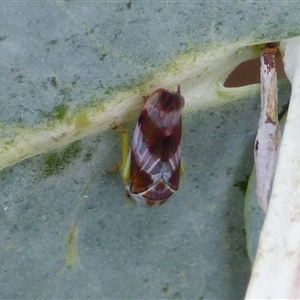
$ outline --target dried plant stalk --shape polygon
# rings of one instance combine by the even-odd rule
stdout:
[[[261,56],[261,67],[260,71],[261,77],[261,113],[259,123],[258,131],[255,142],[254,153],[256,169],[257,187],[257,195],[259,204],[265,213],[268,207],[268,200],[273,180],[276,167],[281,134],[278,119],[278,104],[277,81],[276,60],[277,48],[272,45],[267,45],[264,50]]]
[[[250,281],[246,295],[246,299],[300,299],[300,88],[299,84],[300,80],[300,37],[298,37],[281,42],[280,48],[284,55],[283,59],[285,71],[292,85],[292,90],[290,104],[281,145],[267,214],[260,237],[257,253],[254,264]]]

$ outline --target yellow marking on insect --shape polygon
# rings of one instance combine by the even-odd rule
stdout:
[[[129,138],[129,134],[127,129],[121,126],[114,125],[113,127],[112,125],[112,129],[122,134],[122,154],[121,161],[117,163],[114,167],[109,170],[105,171],[110,175],[113,174],[119,169],[123,180],[125,184],[129,184],[130,182],[130,161],[131,163],[130,155]]]
[[[183,163],[181,163],[180,168],[180,175],[183,175],[185,172],[185,168]]]

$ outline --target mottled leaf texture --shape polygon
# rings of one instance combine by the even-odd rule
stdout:
[[[265,213],[268,207],[268,198],[269,198],[275,171],[276,167],[281,136],[278,118],[278,103],[277,82],[276,59],[277,49],[276,45],[267,45],[263,51],[261,58],[261,67],[260,71],[261,83],[261,111],[257,135],[255,141],[254,150],[257,184],[257,195],[259,204]]]

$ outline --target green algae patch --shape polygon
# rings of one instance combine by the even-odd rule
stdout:
[[[75,122],[76,130],[80,130],[85,128],[89,126],[90,124],[90,123],[89,119],[86,113],[82,113],[78,115],[77,115],[75,119]]]
[[[52,114],[53,118],[59,121],[60,121],[64,120],[67,114],[68,110],[68,106],[64,104],[62,104],[57,106],[53,109]]]
[[[94,149],[91,147],[89,147],[86,151],[83,157],[83,161],[86,162],[92,161],[91,160],[94,153]]]
[[[89,121],[88,113],[79,113],[72,118],[67,121],[68,126],[75,125],[75,130],[77,131],[81,131],[81,130],[86,128],[90,126],[91,124],[90,119]]]
[[[4,141],[3,147],[5,151],[6,150],[7,151],[13,147],[14,147],[15,143],[15,140],[6,140],[8,141]]]
[[[82,266],[80,262],[80,258],[78,250],[78,230],[77,221],[76,219],[72,226],[68,235],[68,238],[66,246],[65,261],[64,267],[62,268],[58,274],[61,275],[66,272],[66,271],[71,269],[75,270],[81,268],[82,268]]]
[[[46,113],[44,117],[46,117],[49,123],[50,122],[61,122],[65,120],[67,116],[69,109],[68,105],[64,104],[62,104],[55,106],[50,112]]]
[[[82,108],[88,108],[92,107],[94,109],[99,112],[105,112],[106,110],[105,106],[102,104],[100,104],[104,101],[101,98],[95,95],[93,95],[90,99],[90,100],[85,107],[84,104]],[[80,110],[79,111],[80,113]]]
[[[63,171],[69,164],[79,156],[82,150],[81,141],[77,141],[75,142],[74,142],[64,149],[59,151],[53,152],[45,155],[42,174],[43,172],[43,177],[46,178],[52,176],[57,175]]]
[[[106,111],[106,107],[103,105],[98,105],[94,107],[93,108],[94,113],[101,113]]]
[[[80,258],[78,252],[78,231],[77,222],[75,222],[72,227],[69,234],[68,238],[66,255],[65,260],[65,268],[68,269],[76,269],[80,267],[81,266],[80,262]]]

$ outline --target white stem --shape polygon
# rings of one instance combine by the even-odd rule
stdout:
[[[292,92],[289,110],[279,153],[279,157],[274,180],[273,187],[267,215],[260,237],[259,245],[249,285],[245,299],[295,299],[300,297],[300,38],[298,37],[284,41],[281,45],[284,55],[285,70],[289,79],[292,84]]]
[[[258,131],[255,142],[254,151],[255,164],[256,168],[257,190],[257,195],[259,204],[265,213],[267,212],[269,194],[273,180],[277,162],[280,139],[280,131],[278,119],[278,103],[277,82],[276,59],[277,48],[270,48],[266,47],[261,56],[261,67],[260,71],[261,75],[261,113],[259,123]]]

